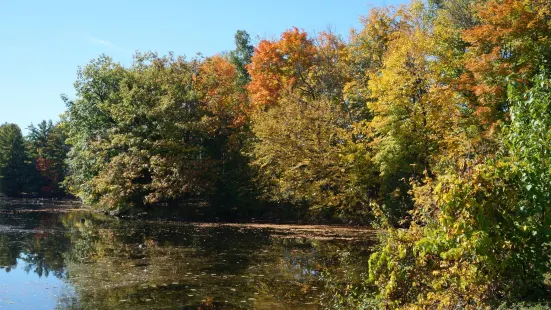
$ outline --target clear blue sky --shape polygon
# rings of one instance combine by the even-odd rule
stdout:
[[[76,77],[77,67],[83,65],[100,54],[105,53],[123,64],[130,64],[134,51],[156,51],[163,55],[172,50],[175,54],[193,57],[198,51],[207,56],[233,49],[233,34],[240,29],[246,30],[254,38],[274,38],[293,26],[312,32],[330,28],[347,38],[349,28],[360,28],[359,17],[367,14],[372,6],[404,4],[405,0],[204,0],[143,1],[139,0],[97,0],[93,1],[69,0],[64,1],[50,0],[1,0],[0,5],[0,123],[14,122],[24,129],[31,123],[37,123],[44,119],[58,120],[58,116],[66,109],[59,95],[64,93],[74,98],[73,83]]]

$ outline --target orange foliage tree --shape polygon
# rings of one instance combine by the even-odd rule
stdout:
[[[468,44],[465,59],[465,67],[466,71],[461,77],[460,88],[471,93],[476,112],[484,124],[490,128],[498,121],[504,119],[508,110],[506,97],[507,79],[525,84],[543,67],[550,67],[545,61],[551,54],[551,23],[550,6],[548,1],[532,0],[491,0],[476,3],[475,10],[478,21],[477,25],[463,32],[462,39]]]
[[[251,81],[247,87],[251,97],[252,103],[256,108],[273,105],[280,99],[283,91],[288,88],[298,88],[307,93],[313,94],[313,86],[308,83],[307,78],[307,71],[312,64],[316,49],[313,41],[308,37],[306,32],[302,31],[295,27],[283,33],[279,41],[262,40],[255,49],[251,64],[248,65],[247,68],[251,77]]]
[[[211,133],[223,134],[232,129],[240,128],[247,123],[247,116],[245,112],[247,104],[247,97],[246,93],[238,91],[236,67],[225,58],[219,55],[207,58],[200,66],[199,73],[195,81],[195,88],[200,94],[204,105],[205,115],[203,119],[208,125]]]

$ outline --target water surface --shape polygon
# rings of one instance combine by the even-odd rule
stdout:
[[[0,309],[320,309],[329,303],[334,292],[359,283],[362,274],[367,271],[367,261],[373,242],[374,233],[368,230],[321,226],[203,223],[185,223],[173,221],[120,219],[77,209],[78,205],[40,200],[0,200]]]

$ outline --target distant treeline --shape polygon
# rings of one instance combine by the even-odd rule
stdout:
[[[0,125],[0,193],[9,196],[32,195],[46,197],[57,197],[67,195],[61,184],[67,172],[66,165],[66,160],[69,148],[66,142],[67,136],[59,124],[43,121],[37,126],[31,125],[28,129],[28,135],[24,137],[20,128],[14,124],[6,124]]]
[[[89,204],[112,209],[167,205],[198,197],[236,213],[263,205],[293,209],[310,217],[402,227],[391,229],[370,261],[369,285],[376,284],[377,292],[358,301],[365,305],[375,303],[383,307],[470,308],[522,299],[536,299],[548,293],[551,246],[551,3],[537,0],[434,0],[412,2],[408,7],[373,9],[346,41],[328,31],[312,36],[295,27],[283,33],[279,39],[263,40],[253,47],[247,32],[237,31],[235,50],[215,56],[190,59],[146,53],[136,55],[131,67],[124,67],[103,55],[78,70],[75,99],[64,98],[68,107],[59,126],[39,125],[25,140],[15,125],[2,126],[1,164],[2,190],[9,195],[24,192],[58,192],[64,175],[63,188]]]

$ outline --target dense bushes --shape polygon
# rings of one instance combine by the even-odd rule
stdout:
[[[462,174],[452,170],[417,189],[415,220],[424,225],[412,224],[408,230],[391,230],[384,240],[380,251],[370,258],[370,280],[381,287],[378,297],[383,303],[392,306],[414,306],[449,308],[475,308],[484,304],[491,305],[498,301],[513,301],[537,298],[549,294],[549,284],[545,280],[545,274],[550,271],[551,255],[551,201],[548,187],[551,182],[549,159],[551,144],[549,132],[551,128],[551,84],[548,76],[541,75],[532,80],[533,88],[519,94],[515,88],[510,90],[511,124],[504,127],[502,135],[503,145],[495,157],[484,162],[473,163]]]

